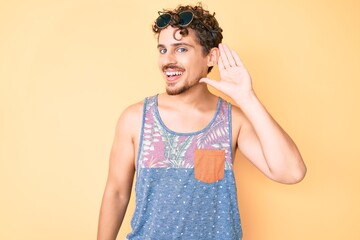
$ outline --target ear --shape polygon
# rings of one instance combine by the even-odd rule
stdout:
[[[218,61],[220,53],[219,50],[219,48],[215,47],[211,49],[208,55],[208,59],[207,64],[208,67],[211,67],[216,65]]]

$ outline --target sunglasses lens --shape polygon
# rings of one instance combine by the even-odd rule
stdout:
[[[171,15],[166,13],[161,15],[157,18],[156,22],[156,26],[159,28],[163,28],[166,27],[169,23],[171,19]]]
[[[184,27],[190,24],[193,19],[193,13],[190,11],[186,11],[179,13],[179,25]]]

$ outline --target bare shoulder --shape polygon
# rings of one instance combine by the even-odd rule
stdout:
[[[245,122],[246,124],[247,120],[246,117],[242,111],[238,106],[234,105],[232,105],[232,109],[231,114],[232,112],[232,117],[233,125],[242,126]]]
[[[142,115],[143,109],[144,101],[140,101],[127,107],[122,113],[120,117],[121,118],[136,118]]]
[[[235,105],[232,105],[231,111],[232,117],[232,122],[233,136],[234,136],[236,140],[238,136],[242,127],[243,126],[248,122],[247,118],[239,107]]]
[[[143,111],[144,101],[140,101],[127,107],[121,114],[118,120],[116,130],[117,128],[117,132],[119,131],[127,133],[131,135],[131,136],[135,136],[140,128],[141,128],[142,119],[142,115]]]

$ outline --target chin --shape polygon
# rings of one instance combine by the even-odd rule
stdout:
[[[180,88],[166,88],[166,93],[169,95],[179,95],[189,90],[191,88],[184,86]]]

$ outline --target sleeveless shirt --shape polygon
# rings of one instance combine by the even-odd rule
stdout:
[[[140,142],[136,164],[136,181],[135,185],[136,201],[136,207],[131,222],[132,232],[127,235],[127,240],[171,240],[175,239],[194,240],[238,240],[242,238],[242,231],[238,207],[232,160],[231,113],[231,104],[219,97],[216,112],[210,123],[202,130],[190,133],[179,133],[168,129],[161,119],[158,109],[157,95],[144,99],[143,117]]]

